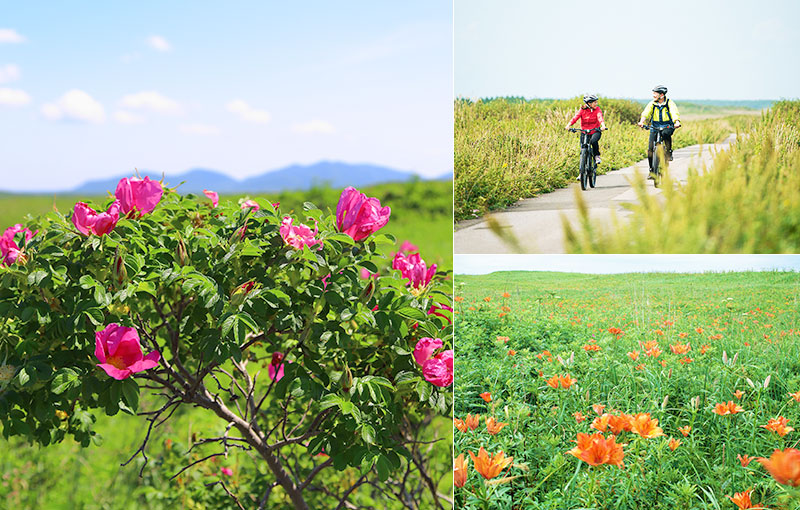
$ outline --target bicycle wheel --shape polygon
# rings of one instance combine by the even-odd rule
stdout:
[[[591,156],[590,161],[590,167],[588,175],[588,182],[591,188],[595,188],[596,183],[597,171],[597,164],[595,161],[593,156]]]
[[[588,160],[588,151],[582,148],[580,158],[580,182],[582,190],[586,190],[587,186],[587,182]]]

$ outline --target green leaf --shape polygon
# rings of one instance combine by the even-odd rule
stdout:
[[[342,400],[339,396],[333,394],[329,394],[324,396],[320,402],[320,410],[324,410],[334,406],[338,406]]]
[[[77,372],[70,368],[62,368],[56,372],[56,374],[51,383],[51,389],[54,394],[59,395],[72,388],[78,386],[79,382],[79,377]]]
[[[43,270],[32,271],[28,276],[28,285],[37,285],[49,274]]]
[[[364,423],[361,427],[361,436],[364,441],[369,444],[375,444],[375,429],[371,425]]]
[[[142,281],[137,284],[136,292],[144,292],[153,296],[154,297],[158,297],[156,293],[156,287],[152,282],[148,281]]]
[[[406,318],[414,320],[422,320],[426,319],[426,313],[421,310],[415,308],[409,307],[404,307],[396,311],[396,313]]]
[[[92,307],[84,311],[84,313],[87,317],[91,321],[93,325],[98,326],[103,324],[105,320],[104,313],[100,308],[96,307]]]
[[[255,333],[259,331],[260,329],[258,325],[255,321],[250,315],[250,314],[246,312],[242,312],[237,314],[238,320],[246,326],[251,332]]]
[[[385,481],[388,479],[391,469],[391,461],[384,455],[379,455],[375,463],[375,467],[378,473],[378,476],[381,481]]]
[[[223,321],[222,326],[222,337],[226,337],[236,324],[238,321],[238,315],[231,315]]]
[[[124,401],[134,412],[138,409],[139,397],[139,387],[137,382],[133,378],[128,378],[122,381],[122,397]]]
[[[28,372],[24,366],[23,368],[21,368],[16,377],[18,382],[20,386],[23,386],[29,382],[31,378],[29,373]]]

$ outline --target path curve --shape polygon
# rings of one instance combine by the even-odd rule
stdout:
[[[528,199],[522,199],[507,209],[491,214],[492,218],[518,240],[523,253],[565,253],[562,214],[575,226],[579,217],[575,202],[575,187],[580,185],[576,182],[569,187]],[[610,225],[613,209],[622,221],[632,213],[621,204],[638,202],[636,195],[628,180],[636,174],[647,175],[648,165],[645,159],[629,167],[618,169],[597,177],[597,187],[583,192],[592,220]],[[454,237],[454,253],[516,253],[514,249],[492,232],[486,218],[457,222]],[[712,163],[714,155],[728,148],[735,139],[735,134],[731,134],[723,143],[694,145],[674,150],[673,160],[670,164],[670,176],[681,184],[686,183],[690,166],[701,172]],[[660,195],[662,191],[654,187],[652,181],[648,181],[647,192],[651,195]]]

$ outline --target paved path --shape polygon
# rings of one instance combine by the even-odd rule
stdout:
[[[566,217],[573,225],[577,224],[578,214],[575,202],[575,187],[580,185],[576,182],[569,187],[528,199],[521,200],[507,209],[493,214],[492,218],[518,240],[524,253],[565,253],[562,216]],[[632,166],[613,171],[597,177],[596,188],[583,192],[593,221],[611,224],[612,210],[616,211],[617,218],[623,219],[632,214],[621,204],[637,202],[637,197],[629,181],[636,173],[647,176],[648,166],[646,158]],[[467,220],[457,223],[454,235],[454,253],[514,253],[515,250],[490,230],[486,218]],[[732,135],[722,143],[696,145],[674,150],[670,170],[672,178],[682,183],[686,182],[690,166],[702,172],[705,165],[710,166],[714,154],[721,150],[726,150],[736,135]],[[654,187],[652,181],[647,181],[647,192],[652,195],[660,195],[662,191]]]

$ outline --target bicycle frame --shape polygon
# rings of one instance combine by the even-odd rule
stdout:
[[[581,144],[581,151],[580,180],[582,190],[586,190],[587,182],[590,187],[594,188],[596,180],[596,166],[595,157],[591,143],[590,144],[591,134],[595,131],[601,131],[600,127],[589,129],[583,129],[569,128],[569,131],[575,133],[579,132],[583,134],[583,140]]]
[[[650,163],[650,171],[653,176],[654,184],[657,188],[660,184],[660,179],[661,173],[660,168],[660,160],[663,158],[666,164],[666,157],[659,157],[660,147],[663,142],[663,132],[667,129],[676,129],[670,126],[658,127],[651,125],[646,125],[641,127],[645,130],[656,132],[656,136],[653,145],[653,151],[652,160]]]

